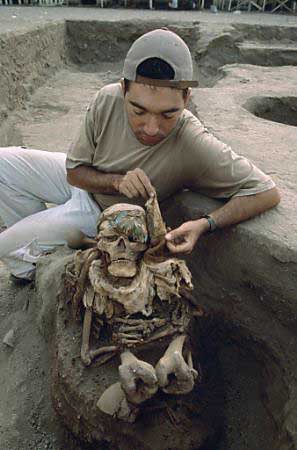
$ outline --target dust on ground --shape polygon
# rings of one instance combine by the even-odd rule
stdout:
[[[5,267],[0,263],[1,306],[0,325],[1,342],[8,330],[14,329],[15,341],[14,349],[2,344],[0,355],[0,450],[60,450],[64,448],[80,449],[81,447],[70,438],[60,426],[51,405],[50,392],[50,349],[38,330],[36,319],[39,310],[38,299],[35,299],[34,286],[16,285],[15,280],[11,279]],[[95,92],[104,85],[120,78],[119,65],[104,64],[92,72],[82,72],[73,67],[64,68],[54,76],[41,88],[37,90],[28,103],[26,110],[18,111],[13,118],[14,127],[11,135],[12,143],[50,151],[66,151],[79,128],[87,106]],[[67,437],[67,448],[64,443]]]

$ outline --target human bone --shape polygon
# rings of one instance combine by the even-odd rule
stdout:
[[[152,397],[158,391],[158,379],[154,367],[150,364],[135,357],[131,351],[124,351],[121,355],[121,364],[119,367],[120,380],[122,388],[126,395],[127,400],[131,403],[137,405]]]
[[[104,270],[101,266],[100,261],[94,261],[89,270],[89,278],[95,294],[94,305],[94,310],[100,314],[104,312],[108,303],[115,301],[123,306],[127,314],[131,314],[141,312],[146,316],[151,315],[151,305],[155,292],[153,286],[153,275],[144,264],[141,263],[137,274],[137,265],[135,265],[136,275],[132,279],[130,284],[118,286],[113,281],[113,279],[104,276]]]
[[[127,204],[118,204],[106,209],[101,215],[98,224],[97,244],[95,248],[77,252],[73,262],[66,269],[65,287],[64,293],[72,303],[75,313],[81,311],[83,318],[81,357],[83,363],[88,367],[96,357],[100,365],[119,353],[121,359],[119,374],[120,389],[118,385],[108,388],[99,399],[98,406],[102,411],[113,416],[130,422],[135,420],[140,405],[155,394],[159,387],[167,393],[182,394],[192,391],[197,373],[192,366],[190,352],[184,360],[183,351],[191,318],[191,305],[182,292],[192,290],[191,275],[184,261],[177,258],[164,256],[166,227],[162,219],[156,196],[152,196],[146,204],[146,210],[138,206]],[[161,342],[171,336],[173,340],[155,368],[150,364],[136,357],[132,352],[154,342]],[[91,336],[96,337],[98,348],[91,348]],[[103,330],[108,342],[100,343]],[[107,407],[109,400],[113,406]]]
[[[128,403],[124,390],[123,390],[120,382],[116,382],[107,388],[98,401],[97,406],[101,411],[118,419],[133,423],[135,420],[138,412],[138,408]]]
[[[110,275],[121,278],[122,277],[127,278],[134,277],[137,272],[137,262],[141,254],[147,247],[148,236],[145,211],[142,208],[135,205],[126,205],[123,210],[122,204],[118,204],[109,208],[103,212],[99,222],[98,245],[98,249],[107,255],[108,259],[108,271]]]
[[[188,361],[186,362],[182,353],[184,342],[187,336],[183,335],[180,335],[173,340],[166,351],[163,357],[159,361],[156,367],[156,374],[158,379],[159,385],[164,392],[172,394],[187,394],[193,389],[195,380],[197,378],[198,372],[193,368],[191,352],[188,353]],[[169,375],[174,375],[174,381],[169,381]]]

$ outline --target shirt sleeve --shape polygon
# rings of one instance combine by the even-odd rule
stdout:
[[[96,148],[95,136],[96,132],[96,128],[98,121],[96,117],[97,113],[98,92],[91,102],[87,109],[83,122],[77,135],[70,147],[67,153],[66,164],[66,168],[72,169],[80,165],[86,165],[91,166],[92,164]]]
[[[188,154],[186,158],[189,162],[186,169],[187,177],[186,186],[192,190],[197,191],[207,196],[215,198],[226,198],[252,195],[269,190],[275,186],[275,184],[272,179],[258,168],[248,159],[235,153],[230,147],[222,142],[213,135],[198,121],[198,126],[188,141],[185,149]]]

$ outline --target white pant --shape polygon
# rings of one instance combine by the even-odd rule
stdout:
[[[8,228],[0,234],[0,259],[8,265],[12,274],[19,277],[30,279],[34,272],[36,262],[41,254],[52,249],[56,246],[65,244],[68,236],[76,230],[80,230],[88,236],[92,237],[96,236],[96,225],[101,209],[87,192],[69,185],[66,179],[65,154],[28,149],[20,147],[6,147],[0,149],[0,216]],[[58,206],[47,208],[46,203],[52,203]]]

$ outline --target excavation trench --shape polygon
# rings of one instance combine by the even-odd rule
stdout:
[[[290,377],[285,374],[291,370],[292,360],[288,363],[286,355],[281,354],[287,339],[287,330],[280,338],[280,343],[272,345],[266,335],[261,336],[261,319],[256,317],[259,308],[259,317],[263,314],[263,305],[258,306],[257,299],[260,294],[248,286],[243,289],[242,279],[234,277],[232,286],[224,285],[224,292],[236,292],[239,303],[250,303],[255,312],[249,323],[244,320],[244,312],[233,315],[223,304],[218,308],[213,306],[222,287],[218,285],[205,295],[200,286],[200,280],[194,275],[194,282],[197,286],[197,297],[205,305],[206,315],[197,321],[195,332],[195,363],[201,365],[203,374],[202,381],[195,390],[195,395],[190,400],[191,410],[187,417],[198,418],[210,431],[202,443],[198,436],[191,443],[166,446],[164,436],[150,435],[149,431],[142,447],[132,434],[123,436],[121,443],[110,434],[96,443],[96,438],[75,423],[73,427],[68,417],[65,421],[75,436],[62,434],[57,423],[53,428],[53,434],[58,430],[60,445],[51,436],[48,448],[91,449],[121,449],[136,448],[212,450],[282,450],[294,448],[285,420],[286,410],[290,392]],[[2,79],[0,85],[1,111],[0,145],[21,145],[53,151],[66,151],[79,127],[85,110],[91,98],[101,86],[119,80],[124,56],[133,40],[144,32],[157,26],[169,25],[162,23],[146,24],[138,22],[132,23],[67,22],[51,25],[22,36],[7,36],[1,38],[5,52],[0,53],[0,62],[6,68],[1,73]],[[197,25],[175,25],[169,27],[180,34],[188,44],[193,54],[195,65],[194,70],[203,85],[212,85],[218,74],[218,64],[245,62],[235,43],[241,40],[238,27],[230,48],[230,37],[216,38],[208,50],[203,43],[203,30]],[[30,305],[29,311],[35,317],[48,344],[57,346],[53,339],[55,315],[53,305],[59,283],[61,256],[52,256],[48,267],[48,263],[41,265],[35,300],[31,300],[32,291],[25,291]],[[255,99],[248,101],[245,107],[258,117],[296,126],[294,98],[281,99],[281,105],[273,98]],[[30,443],[29,430],[23,417],[22,428],[25,435],[23,447],[11,438],[9,449],[36,448],[36,432]],[[173,429],[170,442],[177,442],[184,430],[177,425],[176,438]],[[43,423],[46,429],[48,425],[46,414],[53,414],[49,407],[44,412]],[[197,106],[191,102],[190,109],[197,115]],[[79,412],[74,405],[73,417],[78,416]],[[274,330],[281,330],[283,325],[276,324]],[[33,389],[28,379],[26,390]],[[198,262],[193,259],[191,265],[197,266]],[[9,61],[9,52],[15,56]],[[38,411],[36,398],[33,403]],[[162,433],[167,425],[162,424]],[[195,62],[201,60],[199,68]],[[246,26],[243,34],[248,35]],[[2,322],[1,331],[6,329]],[[45,383],[51,383],[49,376]],[[73,387],[69,379],[69,389]],[[70,396],[76,393],[68,391]]]
[[[250,98],[244,106],[246,109],[257,117],[267,120],[292,126],[297,126],[297,97],[257,97],[255,98]]]

